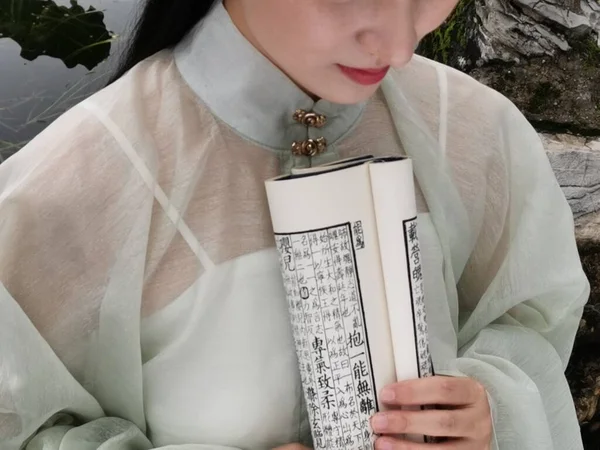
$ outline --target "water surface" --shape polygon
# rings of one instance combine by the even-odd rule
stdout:
[[[63,112],[103,85],[113,62],[109,55],[114,56],[123,40],[122,35],[132,20],[132,10],[137,2],[129,0],[0,0],[0,162],[18,150]]]

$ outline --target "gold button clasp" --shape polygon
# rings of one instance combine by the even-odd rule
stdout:
[[[293,142],[292,147],[292,154],[299,156],[309,156],[311,157],[324,152],[326,149],[327,143],[325,138],[321,137],[315,139],[309,139],[302,141],[297,141]]]
[[[317,128],[321,128],[325,125],[327,120],[326,116],[312,112],[307,112],[301,109],[297,109],[293,115],[293,119],[302,124],[306,126]]]

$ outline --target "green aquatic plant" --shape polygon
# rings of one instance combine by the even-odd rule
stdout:
[[[0,0],[0,38],[11,38],[21,46],[21,57],[31,61],[42,55],[61,59],[69,69],[79,64],[91,70],[109,56],[112,41],[116,37],[106,29],[103,12],[98,10],[91,6],[86,10],[74,0],[70,0],[70,6],[60,6],[50,0]]]

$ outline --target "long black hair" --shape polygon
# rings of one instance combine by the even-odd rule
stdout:
[[[164,49],[173,47],[200,21],[206,16],[216,2],[222,0],[145,0],[137,18],[130,37],[123,52],[117,67],[108,84],[116,80],[141,61]]]

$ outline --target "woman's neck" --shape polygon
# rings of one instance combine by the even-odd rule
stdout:
[[[223,0],[223,4],[229,15],[233,23],[239,31],[248,41],[252,45],[272,63],[284,73],[304,92],[311,97],[313,101],[317,102],[320,98],[305,89],[294,80],[292,76],[283,70],[277,63],[260,44],[250,29],[245,18],[240,2],[236,0]]]

